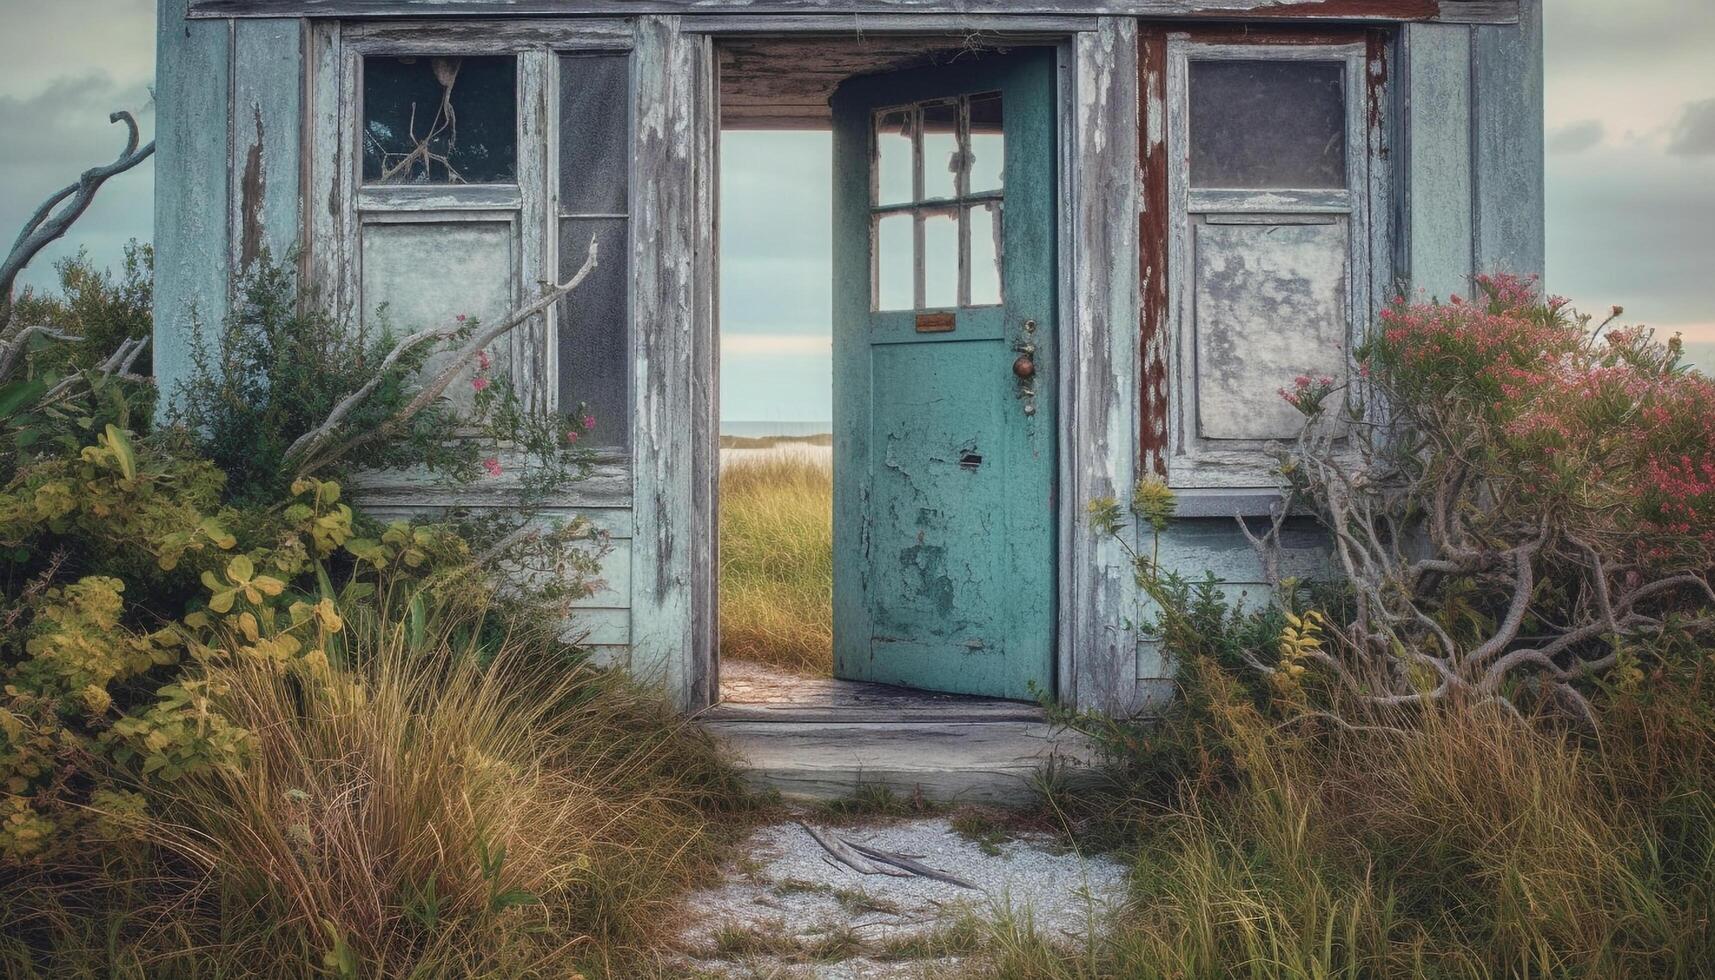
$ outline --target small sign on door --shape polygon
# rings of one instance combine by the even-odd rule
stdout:
[[[919,333],[936,333],[951,332],[955,330],[956,316],[953,312],[940,312],[936,313],[920,313],[915,316],[915,330]]]

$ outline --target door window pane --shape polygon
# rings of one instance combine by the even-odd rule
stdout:
[[[629,254],[627,222],[625,218],[574,218],[561,220],[560,277],[565,282],[584,264],[592,235],[598,243],[601,260],[581,285],[559,302],[558,326],[560,407],[569,413],[582,402],[596,421],[593,431],[586,438],[591,446],[625,449],[628,445],[630,430],[628,264],[623,257]]]
[[[1002,302],[1001,275],[1002,234],[1001,207],[999,202],[975,205],[967,210],[967,217],[970,239],[970,289],[968,302],[970,306],[997,305]]]
[[[908,213],[885,215],[878,219],[875,246],[877,251],[875,264],[876,276],[876,308],[883,311],[912,309],[916,306],[915,289],[915,250],[914,217]]]
[[[629,55],[622,53],[563,55],[560,59],[560,163],[561,209],[564,214],[624,214],[628,212],[628,179],[630,168],[630,76]]]
[[[957,217],[952,213],[937,213],[924,216],[924,308],[949,308],[959,305],[959,238]]]
[[[970,156],[969,193],[976,194],[1000,191],[1003,185],[1004,147],[1002,102],[1000,93],[988,93],[970,97],[969,150]]]
[[[515,58],[502,56],[474,57],[365,57],[363,68],[363,177],[367,183],[509,183],[517,178],[517,71]]]
[[[1344,89],[1344,66],[1339,63],[1243,60],[1193,62],[1189,68],[1190,178],[1194,187],[1248,189],[1322,189],[1346,187],[1347,117]]]
[[[877,197],[876,204],[881,206],[908,203],[914,199],[912,113],[910,109],[896,109],[877,114],[875,139],[877,146]]]
[[[957,175],[963,157],[959,150],[958,126],[959,116],[959,102],[955,100],[926,104],[922,107],[923,199],[947,199],[958,195]]]

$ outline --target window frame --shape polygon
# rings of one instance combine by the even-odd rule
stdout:
[[[1006,305],[1004,245],[996,246],[998,300],[992,303],[971,303],[972,260],[969,211],[984,206],[995,208],[1001,232],[995,239],[1003,243],[1006,217],[1004,167],[1002,183],[998,189],[974,192],[969,189],[972,154],[970,142],[970,102],[978,97],[1002,95],[994,89],[878,107],[871,111],[868,130],[869,152],[869,229],[871,313],[953,312],[970,309],[996,309]],[[958,112],[955,143],[960,157],[952,197],[925,197],[924,107],[956,101]],[[880,224],[885,218],[900,215],[913,217],[913,306],[906,308],[884,308],[881,304]],[[883,116],[904,111],[911,115],[911,200],[882,205],[879,124]],[[925,220],[943,216],[952,218],[956,224],[957,253],[955,302],[951,305],[927,305]]]
[[[360,323],[363,313],[362,239],[365,227],[376,224],[464,222],[506,224],[512,233],[511,280],[506,289],[513,309],[528,301],[539,282],[559,281],[559,59],[562,54],[633,53],[635,25],[624,17],[571,21],[430,20],[405,22],[323,21],[313,27],[306,106],[315,161],[305,175],[306,273],[324,285],[323,305],[347,323]],[[363,65],[367,57],[508,56],[517,58],[517,178],[511,183],[367,184],[363,178]],[[514,330],[496,353],[496,363],[508,372],[527,406],[569,411],[576,406],[559,404],[559,304]],[[635,388],[636,330],[627,322],[629,359],[625,397],[628,407]],[[628,220],[625,254],[602,259],[625,263],[628,297],[633,289],[630,267],[634,233]],[[630,450],[594,446],[600,464],[623,464]],[[634,58],[627,108],[634,121],[637,83]],[[628,189],[628,214],[634,212],[635,186]]]
[[[1285,35],[1259,35],[1257,41],[1206,40],[1189,33],[1175,33],[1167,38],[1166,86],[1168,185],[1168,363],[1166,470],[1170,486],[1188,491],[1271,490],[1278,486],[1277,457],[1290,440],[1206,438],[1199,433],[1196,319],[1197,263],[1194,238],[1200,226],[1227,224],[1345,224],[1347,245],[1344,289],[1346,376],[1355,389],[1358,376],[1352,354],[1367,333],[1375,293],[1374,268],[1386,252],[1387,224],[1376,203],[1385,200],[1385,167],[1380,163],[1385,121],[1379,94],[1370,92],[1372,45],[1361,33],[1349,41],[1300,42]],[[1245,61],[1339,63],[1344,66],[1346,187],[1342,189],[1250,189],[1194,188],[1190,172],[1190,64],[1207,61]]]

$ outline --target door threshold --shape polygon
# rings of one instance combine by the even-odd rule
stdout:
[[[721,664],[723,701],[698,716],[703,727],[733,751],[749,783],[788,797],[825,800],[847,797],[867,787],[882,786],[902,795],[920,794],[933,802],[1025,804],[1035,799],[1037,775],[1052,762],[1069,763],[1068,771],[1085,771],[1094,754],[1083,736],[1051,726],[1042,707],[1023,702],[931,692],[862,682],[798,677],[754,664],[730,662]]]
[[[852,724],[857,723],[960,722],[1044,722],[1047,718],[1041,706],[1027,702],[921,690],[876,683],[794,675],[777,668],[743,661],[731,661],[721,664],[721,700],[700,716],[706,721]]]

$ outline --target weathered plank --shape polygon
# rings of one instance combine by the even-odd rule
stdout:
[[[693,79],[694,153],[699,166],[696,172],[693,285],[691,436],[692,448],[691,499],[692,518],[691,589],[692,644],[686,654],[690,658],[687,693],[688,707],[697,710],[715,701],[719,687],[719,472],[719,308],[718,225],[720,118],[719,68],[712,38],[692,37],[687,42],[696,46],[698,75]]]
[[[302,155],[300,172],[305,242],[300,258],[300,281],[310,289],[318,306],[328,313],[338,313],[346,243],[343,233],[349,163],[341,122],[341,47],[342,25],[337,21],[312,21],[309,28],[304,52],[306,73]]]
[[[834,723],[755,721],[708,721],[703,725],[740,757],[748,781],[793,797],[826,799],[848,797],[862,785],[882,785],[906,794],[920,790],[927,799],[942,802],[1025,803],[1035,798],[1031,780],[1054,755],[1066,760],[1087,761],[1092,753],[1085,739],[1041,721],[935,722],[918,720],[892,723]]]
[[[696,414],[704,408],[695,397],[696,332],[699,327],[698,244],[705,233],[697,182],[706,177],[697,158],[702,112],[698,99],[707,39],[684,35],[677,17],[648,16],[637,20],[635,44],[635,160],[632,257],[634,401],[633,429],[636,537],[633,572],[632,671],[643,679],[661,684],[672,701],[688,708],[707,697],[697,693],[693,665],[697,641],[691,578],[695,540],[702,529],[696,517]]]
[[[1472,163],[1475,180],[1475,263],[1478,271],[1541,274],[1545,265],[1544,69],[1543,65],[1542,0],[1522,0],[1520,22],[1514,27],[1473,27],[1472,72],[1474,101]]]
[[[963,0],[956,4],[943,0],[623,0],[192,0],[195,17],[306,16],[310,17],[489,16],[500,14],[569,15],[669,14],[830,14],[849,18],[861,14],[1058,15],[1112,15],[1196,19],[1249,18],[1351,21],[1445,21],[1468,23],[1509,23],[1518,16],[1518,0],[1024,0]]]
[[[1408,274],[1412,287],[1442,298],[1467,291],[1473,269],[1473,193],[1471,163],[1472,90],[1470,28],[1442,25],[1410,25],[1404,30],[1405,76],[1404,96],[1406,121],[1404,176]]]
[[[210,331],[217,328],[227,309],[231,260],[228,205],[231,168],[228,149],[231,60],[231,24],[226,21],[184,22],[185,0],[162,0],[158,9],[155,234],[156,255],[155,290],[154,372],[161,392],[156,411],[166,413],[175,387],[191,373],[190,345],[198,323]]]
[[[1139,278],[1140,291],[1138,452],[1140,472],[1163,478],[1167,477],[1169,392],[1168,350],[1170,341],[1169,271],[1168,262],[1172,225],[1169,207],[1169,160],[1167,144],[1167,40],[1165,30],[1153,27],[1140,31],[1139,78],[1140,115],[1139,136],[1140,173]]]
[[[233,275],[246,275],[265,249],[275,261],[283,261],[298,241],[301,229],[300,178],[304,22],[291,19],[242,20],[234,24],[233,37],[230,238]]]
[[[1139,232],[1138,51],[1136,22],[1128,18],[1105,18],[1098,32],[1078,34],[1071,53],[1072,118],[1067,121],[1066,174],[1069,239],[1061,244],[1069,266],[1061,322],[1062,407],[1060,633],[1059,697],[1079,707],[1124,711],[1134,706],[1133,643],[1120,627],[1133,610],[1135,589],[1122,546],[1082,520],[1085,503],[1100,496],[1128,498],[1135,474]]]

